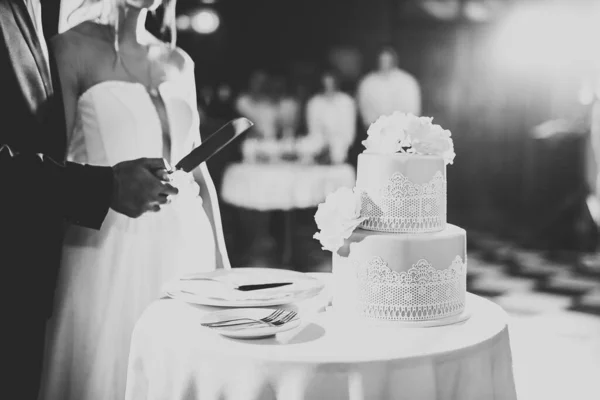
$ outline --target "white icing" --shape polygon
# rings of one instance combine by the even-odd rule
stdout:
[[[442,270],[436,270],[426,259],[421,259],[407,271],[397,272],[390,269],[385,261],[378,257],[373,258],[370,262],[358,268],[357,275],[358,286],[357,295],[358,311],[360,315],[370,318],[389,320],[412,321],[428,320],[448,317],[462,312],[465,304],[466,286],[466,267],[461,257],[457,255],[449,267]]]
[[[385,321],[428,321],[440,319],[459,314],[464,310],[466,291],[466,232],[458,227],[449,224],[443,231],[423,234],[401,234],[374,232],[357,229],[333,259],[334,287],[334,308],[352,316]]]
[[[446,227],[446,202],[447,192],[444,163],[442,157],[399,154],[383,155],[360,154],[357,173],[357,189],[361,191],[362,195],[361,217],[368,218],[361,224],[362,228],[375,231],[405,233],[422,233],[440,231]]]
[[[442,230],[445,226],[446,206],[446,181],[441,172],[437,171],[431,180],[424,184],[415,184],[401,173],[397,172],[390,178],[388,184],[380,189],[379,193],[373,194],[366,190],[362,192],[361,201],[361,217],[368,218],[361,224],[362,228],[370,230],[392,232],[429,232]]]

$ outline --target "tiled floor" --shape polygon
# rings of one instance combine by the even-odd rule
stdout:
[[[509,243],[477,232],[469,231],[468,256],[468,290],[496,302],[506,310],[510,317],[510,330],[513,353],[515,377],[520,400],[600,400],[600,262],[586,265],[581,254],[551,254],[519,248]],[[321,250],[319,244],[311,237],[316,230],[311,215],[296,214],[296,220],[305,222],[297,224],[294,230],[294,250],[293,265],[283,266],[277,257],[276,249],[266,250],[261,254],[250,257],[256,266],[285,267],[308,272],[331,271],[331,254]]]
[[[470,231],[470,253],[468,262],[469,280],[469,291],[487,297],[504,308],[510,316],[510,329],[515,375],[519,400],[560,400],[565,399],[600,400],[600,275],[593,265],[583,271],[580,264],[581,254],[546,255],[538,251],[529,251],[487,238]]]

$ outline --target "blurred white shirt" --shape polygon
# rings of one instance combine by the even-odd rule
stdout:
[[[277,120],[278,128],[281,132],[283,138],[293,138],[296,134],[298,123],[300,107],[297,101],[292,98],[284,98],[277,103]]]
[[[275,139],[277,135],[277,126],[279,111],[274,104],[266,100],[256,101],[246,94],[242,94],[236,101],[236,109],[238,113],[252,121],[255,127],[255,131],[261,139]]]
[[[382,73],[378,71],[369,73],[360,83],[358,88],[357,97],[358,105],[363,122],[367,126],[374,122],[377,118],[383,115],[388,115],[396,111],[413,114],[419,116],[421,113],[421,93],[419,85],[416,79],[408,73],[399,69],[396,69],[387,73]]]
[[[306,110],[307,124],[309,135],[317,135],[329,148],[334,162],[343,162],[347,157],[347,153],[355,138],[356,130],[356,106],[353,98],[345,93],[339,92],[331,96],[322,94],[317,94],[308,101]]]

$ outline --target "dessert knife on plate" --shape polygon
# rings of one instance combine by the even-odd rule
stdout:
[[[167,173],[172,173],[178,170],[181,170],[188,173],[213,156],[220,151],[235,139],[250,129],[254,124],[249,120],[245,118],[237,118],[230,121],[224,125],[204,141],[176,164],[174,169]]]
[[[273,283],[257,284],[253,284],[241,285],[236,287],[236,290],[245,291],[261,290],[264,289],[280,287],[290,285],[293,283],[291,282],[283,282],[279,283]]]
[[[234,285],[230,283],[214,278],[200,277],[189,277],[185,278],[181,278],[180,280],[185,281],[211,281],[220,283],[231,287],[232,289],[242,291],[250,291],[281,287],[293,284],[293,282],[273,282],[257,284],[252,284]]]

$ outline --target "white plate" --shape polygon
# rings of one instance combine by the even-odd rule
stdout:
[[[206,329],[210,329],[224,336],[243,339],[255,339],[267,337],[296,328],[300,325],[300,320],[298,315],[293,320],[282,325],[278,326],[269,326],[266,324],[218,328],[206,327]],[[206,315],[201,318],[201,323],[211,323],[238,318],[249,318],[258,320],[266,317],[273,313],[277,309],[269,308],[244,308],[240,309],[232,309],[214,312]]]
[[[323,282],[304,273],[294,271],[269,268],[235,268],[228,270],[219,270],[188,276],[184,278],[196,277],[201,278],[214,278],[218,281],[196,280],[177,280],[165,286],[165,293],[170,297],[194,304],[224,307],[269,307],[294,303],[318,295],[324,288]],[[267,283],[273,282],[293,282],[290,285],[274,288],[246,292],[235,290],[232,286]]]

